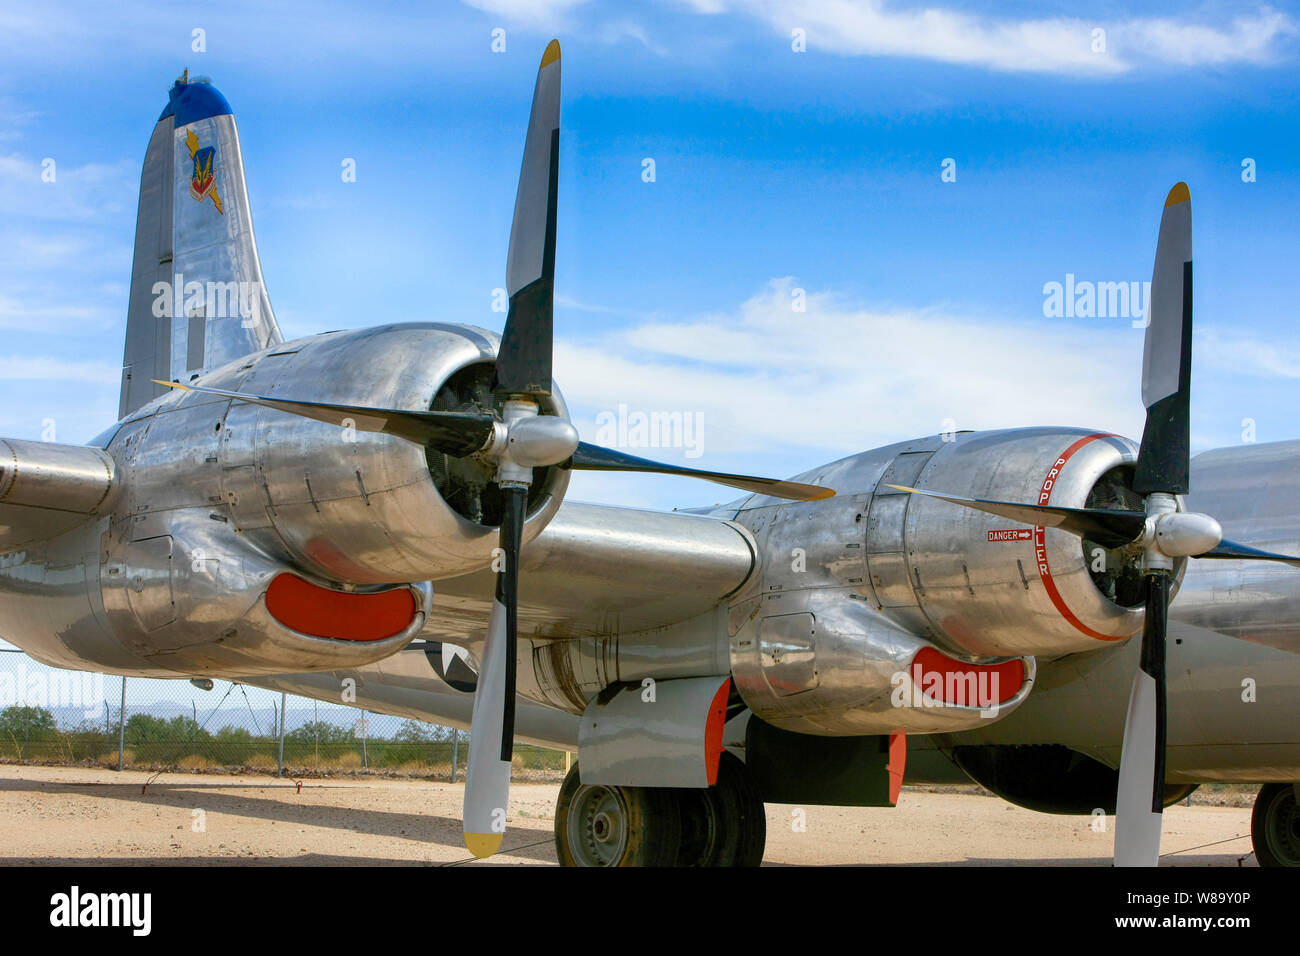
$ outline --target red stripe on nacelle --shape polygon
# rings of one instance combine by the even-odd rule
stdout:
[[[362,642],[382,640],[400,633],[410,625],[415,615],[415,599],[406,587],[378,593],[346,593],[320,587],[289,573],[281,573],[274,578],[266,593],[267,608],[278,622],[291,629],[310,636]]]
[[[1053,579],[1047,556],[1046,541],[1046,528],[1040,525],[1034,527],[1035,562],[1046,592],[1059,613],[1078,630],[1086,635],[1099,640],[1110,642],[1125,640],[1125,636],[1108,635],[1093,629],[1080,620],[1066,604]],[[1046,505],[1050,503],[1053,488],[1060,470],[1078,450],[1093,441],[1102,438],[1117,437],[1109,433],[1096,433],[1077,440],[1059,457],[1045,478],[1040,493],[1039,504]]]

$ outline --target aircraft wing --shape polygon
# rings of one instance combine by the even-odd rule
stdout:
[[[468,731],[470,727],[475,675],[468,670],[464,673],[470,683],[462,684],[453,675],[449,681],[441,664],[442,644],[417,642],[387,658],[358,668],[342,671],[256,676],[245,679],[243,683],[331,702],[339,702],[341,677],[355,680],[355,706],[375,712],[424,721],[430,721]],[[577,749],[579,716],[519,698],[516,703],[516,741],[572,751]]]
[[[116,471],[113,459],[100,448],[0,438],[0,553],[8,552],[58,535],[83,523],[107,505],[115,488]]]
[[[748,531],[730,521],[679,512],[666,513],[566,501],[544,531],[523,549],[518,614],[521,637],[568,638],[635,632],[682,621],[708,610],[744,586],[757,567],[755,545]],[[458,642],[482,636],[490,614],[496,572],[487,569],[468,575],[434,582],[434,606],[424,634],[431,639]]]

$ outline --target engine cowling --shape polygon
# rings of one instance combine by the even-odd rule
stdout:
[[[1137,634],[1143,623],[1141,553],[1136,546],[1110,550],[1054,527],[1033,527],[936,499],[894,491],[889,484],[908,485],[968,497],[1084,508],[1141,508],[1141,499],[1130,491],[1136,445],[1123,437],[1074,429],[1038,428],[956,434],[928,454],[900,454],[885,472],[875,490],[868,515],[867,562],[880,606],[918,607],[939,643],[983,659],[1016,655],[1053,656],[1094,649]]]
[[[65,643],[76,658],[127,667],[100,628],[134,656],[185,673],[237,675],[356,666],[389,655],[411,640],[426,620],[433,593],[428,581],[487,568],[498,543],[492,471],[471,458],[450,459],[404,439],[310,420],[209,393],[183,390],[160,398],[123,423],[105,443],[120,478],[99,559],[104,618],[65,629]],[[365,407],[466,409],[490,406],[497,337],[475,328],[428,323],[390,326],[315,336],[247,356],[193,382],[222,389]],[[556,514],[569,473],[556,467],[535,468],[524,539],[534,538]],[[542,410],[567,417],[562,398],[556,393]]]
[[[489,482],[491,468],[473,458],[455,459],[387,435],[340,427],[236,402],[219,419],[220,498],[227,504],[236,529],[263,547],[328,580],[357,585],[432,580],[475,571],[490,562],[497,540],[499,489]],[[465,410],[489,404],[498,336],[472,327],[420,323],[327,334],[292,342],[205,375],[202,384],[233,390],[373,407]],[[534,538],[557,511],[569,479],[566,469],[535,468],[523,540]],[[546,401],[542,413],[568,416],[558,391]],[[175,400],[203,405],[213,397],[190,391]]]

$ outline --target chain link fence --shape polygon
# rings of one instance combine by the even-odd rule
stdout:
[[[40,664],[18,651],[0,647],[0,761],[160,770],[258,772],[287,775],[361,773],[463,780],[469,733],[457,729],[281,693],[232,682],[128,678],[61,670]],[[514,747],[514,772],[517,779],[560,781],[569,765],[568,753],[519,743]]]

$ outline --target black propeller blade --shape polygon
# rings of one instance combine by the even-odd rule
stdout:
[[[1284,555],[1255,548],[1224,539],[1218,546],[1209,551],[1196,555],[1197,558],[1276,561],[1300,568],[1300,557]]]
[[[1142,394],[1147,416],[1135,471],[1134,490],[1146,496],[1146,515],[1158,520],[1177,511],[1176,495],[1188,493],[1190,464],[1189,411],[1192,334],[1192,221],[1189,189],[1180,181],[1168,193],[1159,232],[1144,346]],[[1165,777],[1167,609],[1176,554],[1163,549],[1158,535],[1146,544],[1142,560],[1146,583],[1145,615],[1139,669],[1134,677],[1126,720],[1117,797],[1114,861],[1117,866],[1156,866],[1159,857]]]
[[[952,495],[895,485],[888,486],[897,490],[939,499],[976,510],[1032,525],[1055,527],[1088,539],[1106,548],[1122,547],[1141,537],[1145,526],[1146,516],[1143,512],[1099,509],[1082,509],[1054,506],[1003,502]]]
[[[945,501],[1026,524],[1059,528],[1108,548],[1117,548],[1136,543],[1145,533],[1146,513],[1129,510],[1084,509],[979,499],[890,484],[893,489]],[[1300,566],[1300,557],[1261,550],[1224,539],[1210,550],[1192,552],[1186,556],[1203,559],[1266,560]]]
[[[319,421],[345,427],[350,425],[358,430],[390,434],[456,457],[463,457],[490,447],[494,434],[496,419],[492,414],[465,412],[389,409],[282,399],[209,387],[154,380],[158,384],[176,389],[213,394],[275,409]]]
[[[542,57],[533,99],[513,217],[507,261],[507,293],[509,297],[509,311],[496,362],[496,391],[505,394],[547,396],[552,390],[553,301],[557,214],[561,56],[558,42],[552,40]]]
[[[1143,360],[1142,397],[1147,413],[1132,489],[1141,494],[1159,493],[1179,495],[1189,492],[1190,448],[1190,418],[1189,411],[1192,335],[1192,253],[1190,193],[1185,183],[1179,182],[1168,193],[1159,233],[1149,303]]]
[[[565,422],[571,436],[560,435],[557,419],[540,416],[539,401],[552,392],[554,260],[555,256],[561,73],[561,51],[557,40],[550,41],[539,65],[523,154],[507,258],[507,291],[511,301],[496,363],[494,390],[502,401],[507,440],[494,477],[503,494],[503,515],[498,537],[500,566],[471,720],[471,743],[477,737],[480,747],[471,749],[467,766],[463,824],[466,846],[478,857],[490,855],[500,846],[509,791],[514,729],[518,633],[517,614],[519,561],[533,464],[557,464],[569,457],[577,445],[577,433]],[[540,440],[533,442],[542,455],[529,452],[529,436],[536,432]]]
[[[660,463],[588,443],[582,442],[567,465],[575,470],[651,473],[699,478],[754,493],[802,501],[822,500],[834,496],[834,490],[825,487],[769,478],[713,472]]]
[[[528,491],[526,487],[513,486],[502,489],[505,497],[502,523],[499,535],[499,546],[503,553],[503,568],[498,574],[496,599],[505,610],[505,629],[507,645],[512,651],[517,650],[518,636],[518,602],[520,557]],[[516,697],[515,693],[517,657],[516,653],[510,653],[507,657],[505,686],[506,692],[503,703],[500,753],[502,761],[511,762],[513,749]]]

